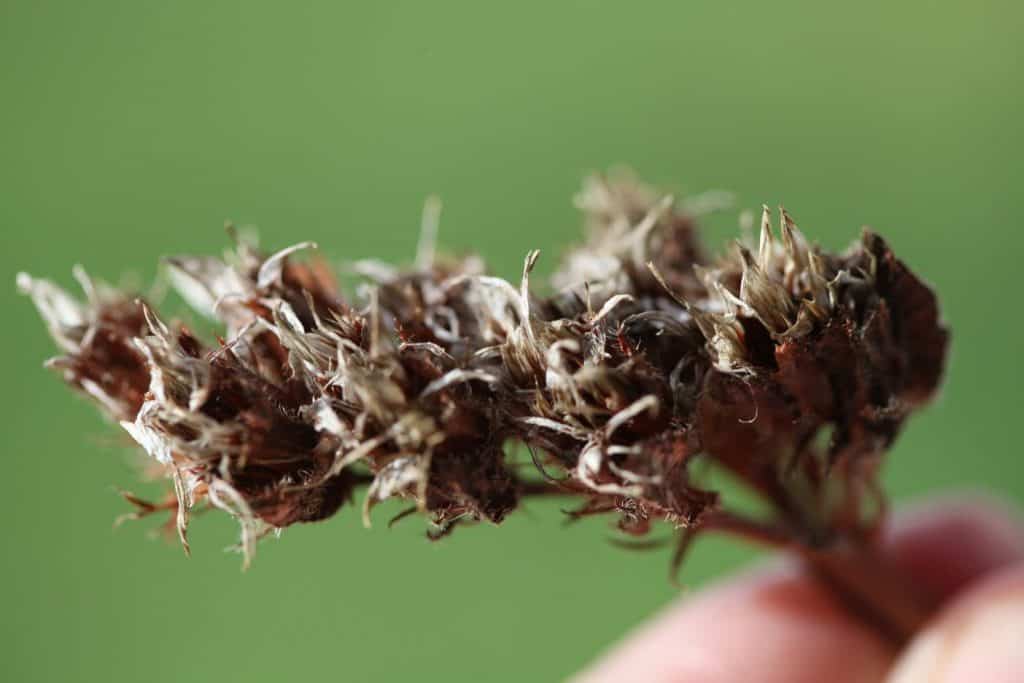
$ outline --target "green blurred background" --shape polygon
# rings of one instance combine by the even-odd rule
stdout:
[[[1020,3],[577,2],[459,3],[438,2],[308,3],[1,0],[0,9],[0,227],[3,453],[0,678],[7,681],[351,680],[542,681],[563,678],[677,594],[666,578],[668,552],[632,553],[610,546],[608,519],[566,530],[556,504],[533,505],[503,526],[464,529],[442,544],[428,544],[417,520],[365,530],[351,509],[325,524],[288,529],[280,540],[263,543],[251,572],[220,550],[235,538],[234,523],[217,514],[195,520],[191,561],[172,543],[146,539],[147,521],[110,530],[124,506],[114,486],[154,493],[137,482],[135,455],[118,434],[39,365],[54,351],[29,303],[15,294],[14,273],[23,269],[71,285],[70,267],[78,261],[109,280],[129,274],[148,283],[160,254],[223,249],[223,220],[257,224],[268,248],[313,238],[332,258],[412,258],[423,198],[433,192],[445,198],[441,237],[447,248],[480,250],[499,274],[514,277],[528,248],[539,247],[547,271],[580,224],[569,200],[583,175],[623,162],[670,189],[734,189],[740,208],[785,202],[806,232],[830,247],[842,246],[869,222],[939,291],[955,335],[947,388],[936,404],[912,421],[888,463],[886,482],[899,499],[960,487],[991,490],[1018,501],[1024,492],[1019,444],[1022,328],[1018,302],[1024,234],[1019,226],[1023,95]],[[748,550],[710,538],[697,546],[682,577],[692,588],[750,558]],[[736,226],[736,211],[713,219],[708,241],[720,245]]]

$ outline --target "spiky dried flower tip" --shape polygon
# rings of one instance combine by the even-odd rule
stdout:
[[[617,511],[622,531],[642,535],[659,519],[679,529],[680,548],[701,529],[723,529],[812,549],[871,537],[883,505],[877,479],[878,463],[910,412],[936,392],[948,342],[933,293],[870,231],[842,255],[809,244],[784,210],[776,227],[765,207],[758,244],[741,242],[718,260],[707,260],[687,205],[659,195],[629,178],[588,179],[576,202],[586,216],[588,237],[553,276],[559,292],[546,298],[533,295],[529,279],[539,252],[529,252],[518,284],[486,274],[477,258],[435,259],[432,242],[439,206],[429,202],[417,264],[405,270],[370,261],[355,264],[368,281],[359,304],[347,303],[321,260],[295,258],[309,242],[266,256],[241,238],[226,258],[176,257],[164,261],[174,286],[195,310],[224,324],[224,336],[211,345],[180,324],[168,324],[140,299],[96,282],[75,270],[86,296],[81,302],[45,280],[19,275],[63,354],[48,363],[128,431],[174,483],[178,531],[184,543],[190,511],[203,501],[238,518],[247,560],[258,538],[270,531],[331,516],[366,482],[362,515],[385,498],[406,498],[429,517],[434,539],[466,521],[500,522],[527,495],[561,493],[580,497],[577,515]],[[774,512],[770,519],[746,519],[690,472],[697,458],[723,466],[764,497]],[[510,443],[525,444],[544,478],[525,478],[508,461]],[[158,508],[136,500],[143,512]]]

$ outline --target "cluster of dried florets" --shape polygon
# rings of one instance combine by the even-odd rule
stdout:
[[[870,533],[878,507],[877,464],[911,409],[935,392],[948,342],[932,293],[869,231],[845,254],[830,254],[808,243],[783,210],[777,235],[766,208],[758,244],[741,244],[716,262],[706,260],[685,207],[630,180],[593,178],[578,196],[590,236],[553,277],[559,293],[544,299],[531,294],[530,276],[539,252],[528,254],[519,285],[485,274],[478,259],[442,260],[432,254],[438,206],[427,204],[425,235],[415,266],[402,271],[373,261],[355,264],[368,281],[359,306],[345,302],[323,262],[293,258],[313,244],[300,244],[267,257],[242,239],[226,258],[178,257],[165,261],[172,282],[189,305],[226,326],[225,336],[209,346],[181,324],[169,325],[139,299],[93,281],[77,271],[87,299],[81,303],[47,281],[19,275],[64,355],[49,362],[69,384],[84,391],[135,438],[174,482],[177,528],[183,542],[190,511],[203,500],[239,519],[246,558],[265,532],[333,515],[365,482],[364,517],[378,501],[400,496],[428,515],[436,538],[461,521],[501,521],[525,496],[559,491],[581,497],[576,515],[617,511],[623,531],[643,535],[654,520],[667,520],[686,541],[695,530],[721,528],[813,546]],[[690,475],[697,457],[726,468],[770,502],[775,514],[769,520],[744,519]],[[524,478],[509,462],[507,447],[525,444],[543,477]],[[133,499],[143,512],[159,507]]]

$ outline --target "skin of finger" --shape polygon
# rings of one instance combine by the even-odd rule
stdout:
[[[791,567],[779,574],[778,569],[753,572],[686,598],[643,627],[577,680],[582,681],[628,680],[727,682],[737,680],[781,681],[824,680],[836,683],[842,680],[881,680],[893,653],[851,619],[811,578]],[[914,506],[892,526],[884,545],[896,564],[942,599],[985,574],[1024,559],[1024,533],[1015,513],[987,499],[957,496]],[[849,679],[840,678],[839,672],[848,672]]]
[[[1013,568],[1004,570],[979,582],[952,601],[915,640],[900,658],[886,683],[1024,683],[1024,564]]]
[[[615,681],[727,683],[739,682],[784,683],[876,683],[884,677],[894,652],[867,628],[848,618],[826,590],[806,577],[796,565],[778,563],[712,587],[681,601],[633,635],[627,642],[575,680],[579,683],[597,683]]]
[[[981,494],[957,494],[910,505],[900,511],[888,529],[884,543],[884,552],[906,574],[912,577],[938,600],[945,601],[979,578],[1024,560],[1024,525],[1019,512],[1000,500]]]

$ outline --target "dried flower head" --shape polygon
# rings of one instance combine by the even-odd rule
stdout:
[[[247,561],[258,538],[270,531],[331,516],[367,483],[361,506],[367,523],[374,504],[395,497],[407,499],[431,520],[430,537],[438,538],[463,521],[501,522],[525,496],[555,493],[579,496],[578,516],[613,511],[623,532],[643,535],[660,519],[679,529],[680,549],[701,529],[724,529],[811,548],[870,537],[884,503],[877,481],[878,463],[910,412],[933,394],[940,380],[948,340],[933,293],[870,231],[843,254],[831,254],[808,242],[783,209],[776,225],[765,207],[758,244],[741,242],[719,259],[710,261],[699,243],[693,211],[627,177],[588,179],[576,202],[586,216],[587,238],[554,274],[556,295],[535,296],[529,280],[540,253],[527,254],[519,283],[488,275],[477,258],[437,259],[432,245],[440,206],[430,201],[424,215],[424,236],[415,265],[405,270],[374,262],[354,264],[367,281],[358,304],[344,299],[325,263],[299,254],[316,246],[305,242],[268,256],[240,238],[226,258],[179,256],[164,261],[173,284],[192,308],[224,325],[223,337],[210,344],[180,324],[168,323],[143,301],[76,273],[86,297],[80,302],[49,282],[19,275],[18,286],[31,296],[63,355],[48,363],[132,435],[173,482],[177,529],[184,544],[190,510],[205,502],[237,518]],[[771,519],[745,518],[694,477],[692,465],[699,458],[727,469],[771,503]],[[507,449],[514,442],[527,447],[543,477],[526,478],[510,464]],[[161,507],[132,498],[143,514]]]

